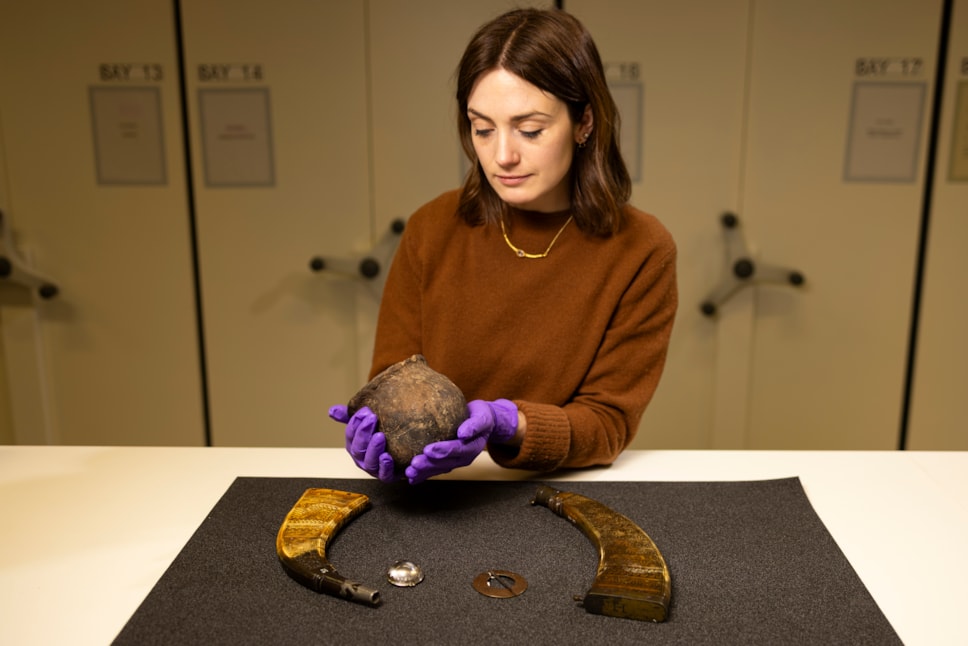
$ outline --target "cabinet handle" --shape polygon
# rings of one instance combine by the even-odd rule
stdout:
[[[405,220],[397,218],[393,221],[390,226],[370,252],[362,256],[334,257],[315,256],[310,259],[309,266],[313,272],[321,272],[327,270],[340,274],[359,277],[365,280],[374,280],[382,273],[384,265],[388,263],[397,243],[397,239],[402,233],[405,227]]]
[[[4,213],[0,209],[0,279],[31,289],[35,289],[41,298],[46,300],[54,297],[59,293],[59,289],[55,283],[35,271],[21,258],[14,247],[11,236],[8,230]]]
[[[756,284],[776,284],[800,287],[805,283],[805,277],[800,271],[777,265],[757,263],[749,252],[745,239],[739,229],[739,219],[734,213],[726,212],[720,217],[720,222],[724,229],[730,270],[726,277],[710,292],[700,305],[701,312],[708,317],[714,317],[721,306],[741,289]]]

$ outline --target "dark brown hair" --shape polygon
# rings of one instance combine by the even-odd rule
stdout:
[[[472,163],[462,188],[457,214],[472,225],[498,221],[508,208],[490,186],[474,151],[471,128],[467,113],[469,95],[481,75],[502,67],[567,104],[571,122],[578,123],[589,105],[593,116],[593,130],[584,147],[576,151],[571,170],[571,205],[575,223],[585,232],[606,236],[616,232],[622,224],[623,208],[631,194],[631,181],[618,146],[619,114],[607,85],[600,57],[591,35],[577,19],[561,10],[517,9],[504,14],[482,26],[471,39],[460,62],[457,73],[458,130],[463,149]]]

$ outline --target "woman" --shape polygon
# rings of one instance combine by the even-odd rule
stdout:
[[[471,39],[458,68],[457,98],[460,139],[473,165],[461,189],[446,193],[420,208],[410,219],[389,272],[379,315],[371,375],[416,353],[424,354],[430,366],[456,382],[468,400],[469,419],[460,426],[457,439],[429,444],[401,475],[395,472],[375,415],[365,407],[350,418],[344,405],[331,408],[330,417],[346,424],[347,449],[359,467],[386,482],[405,476],[411,484],[471,463],[485,447],[501,466],[541,471],[609,464],[628,446],[657,385],[664,364],[677,304],[674,241],[659,221],[627,204],[632,185],[618,148],[618,116],[594,41],[577,19],[560,10],[513,10],[484,25]]]

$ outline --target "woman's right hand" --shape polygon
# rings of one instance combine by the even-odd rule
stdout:
[[[346,405],[334,405],[329,410],[329,416],[335,421],[346,424],[345,437],[345,447],[357,466],[373,477],[388,483],[399,479],[394,472],[393,458],[386,451],[386,441],[384,433],[376,431],[378,424],[378,416],[366,407],[360,408],[350,417]]]

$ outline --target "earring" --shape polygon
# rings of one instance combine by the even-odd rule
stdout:
[[[584,148],[590,135],[590,131],[583,134],[581,141],[578,144],[579,148]]]

